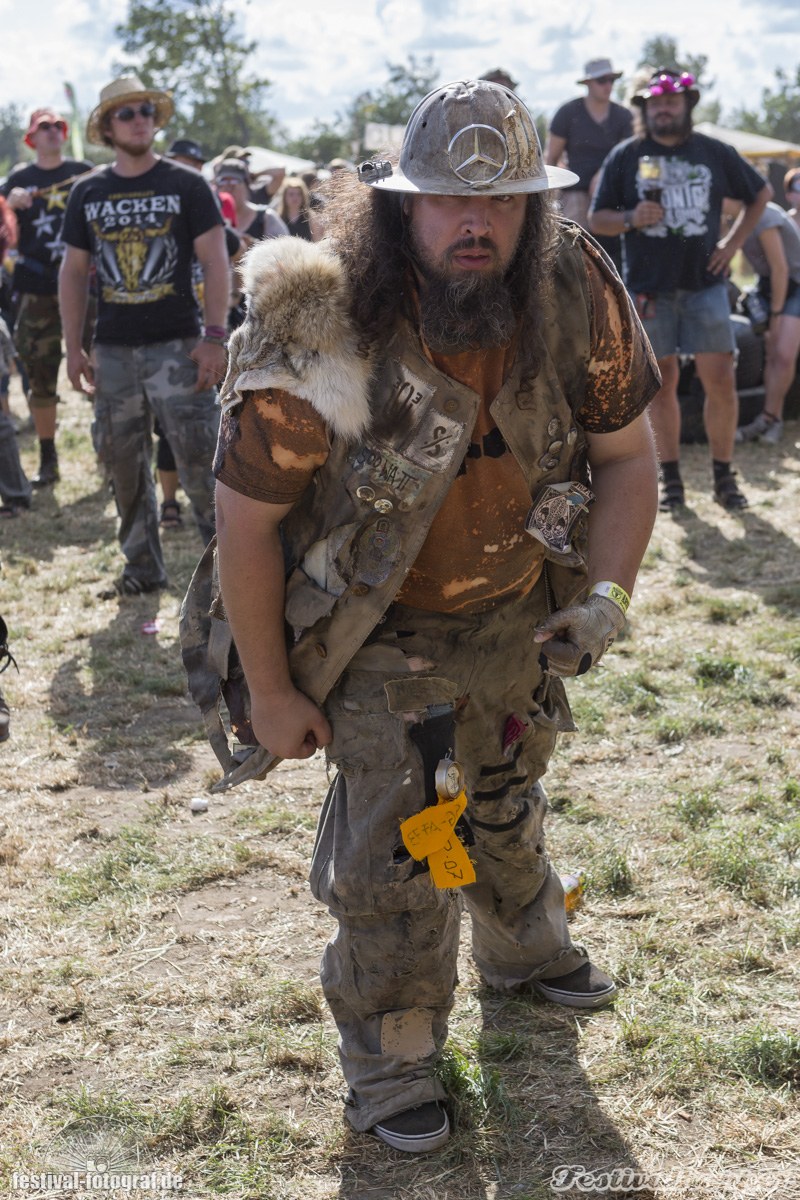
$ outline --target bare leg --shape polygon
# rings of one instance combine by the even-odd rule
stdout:
[[[678,398],[679,367],[677,355],[673,355],[657,360],[662,376],[662,386],[653,399],[648,410],[655,436],[659,460],[663,462],[676,462],[680,455],[680,438],[681,416]]]
[[[764,378],[765,384],[765,402],[764,411],[779,421],[782,417],[785,397],[793,381],[796,370],[798,352],[800,348],[800,318],[787,315],[772,319],[769,332],[767,346],[767,359]]]
[[[738,418],[738,396],[736,391],[733,353],[698,353],[695,358],[696,370],[705,391],[704,421],[712,459],[719,462],[731,463],[734,441]]]

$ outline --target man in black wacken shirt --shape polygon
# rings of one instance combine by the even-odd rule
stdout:
[[[92,168],[89,162],[64,158],[63,149],[68,130],[65,119],[48,107],[33,111],[24,141],[36,152],[35,163],[20,166],[12,172],[0,190],[16,213],[19,227],[19,253],[14,272],[14,289],[19,305],[15,331],[16,345],[29,379],[29,403],[40,447],[39,472],[30,480],[35,488],[53,484],[59,479],[58,460],[55,444],[58,371],[61,361],[61,324],[57,299],[58,271],[64,249],[61,233],[68,195],[75,179]]]
[[[754,229],[773,189],[730,145],[693,131],[691,113],[700,96],[692,74],[659,67],[631,99],[641,113],[642,133],[614,147],[605,161],[588,222],[593,233],[624,236],[624,279],[655,352],[663,382],[649,409],[656,438],[662,475],[661,511],[672,511],[684,505],[684,489],[679,470],[680,410],[678,398],[679,354],[692,355],[706,394],[704,418],[712,461],[715,501],[730,511],[748,506],[731,468],[738,413],[729,300],[725,279],[731,259]],[[739,199],[745,206],[730,231],[720,238],[720,213],[724,197]]]
[[[116,159],[73,189],[62,231],[67,247],[61,274],[60,295],[70,381],[95,396],[94,442],[98,455],[110,474],[120,519],[119,537],[126,562],[122,576],[100,596],[135,595],[165,587],[166,579],[151,461],[152,420],[156,417],[172,448],[181,482],[203,539],[208,543],[214,530],[212,461],[218,425],[215,385],[225,372],[225,322],[228,294],[228,263],[221,214],[208,184],[198,173],[153,152],[154,133],[173,115],[172,101],[166,93],[146,88],[135,76],[109,83],[88,121],[88,141],[113,146]],[[97,273],[98,313],[92,359],[81,348],[81,331],[92,261]],[[204,325],[201,337],[200,316],[192,285],[192,260],[196,255],[203,272]]]

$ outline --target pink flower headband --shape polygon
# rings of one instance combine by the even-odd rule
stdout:
[[[687,72],[683,72],[677,78],[671,73],[662,73],[653,77],[648,86],[648,92],[651,97],[666,94],[676,94],[691,87],[695,82],[695,77]]]

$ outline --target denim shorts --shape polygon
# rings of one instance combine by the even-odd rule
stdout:
[[[649,297],[634,296],[637,310],[656,357],[660,359],[676,354],[693,355],[701,353],[727,353],[735,350],[735,337],[732,325],[727,283],[721,283],[698,291],[678,290]]]
[[[780,314],[800,318],[800,284],[790,278],[788,282],[787,297]],[[769,277],[759,277],[758,291],[769,304],[771,290]]]

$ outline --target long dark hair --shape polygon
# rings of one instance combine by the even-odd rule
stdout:
[[[403,195],[363,185],[352,172],[338,172],[318,190],[322,203],[320,214],[324,232],[343,261],[352,292],[351,314],[367,343],[380,345],[387,339],[407,299],[410,262],[406,222],[402,208]],[[557,225],[550,195],[546,192],[528,194],[525,219],[517,249],[506,276],[514,310],[521,323],[519,345],[524,354],[532,347],[552,285],[552,273],[557,247]]]

